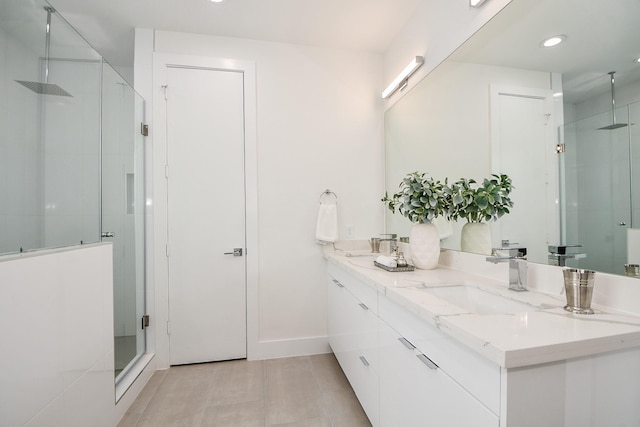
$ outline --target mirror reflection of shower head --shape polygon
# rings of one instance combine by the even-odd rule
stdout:
[[[615,71],[607,73],[610,75],[611,94],[612,116],[612,124],[610,125],[599,128],[596,130],[611,130],[627,126],[627,123],[616,123],[615,102],[615,81],[614,79]]]
[[[71,97],[73,96],[56,84],[50,83],[48,82],[49,72],[50,41],[51,25],[51,15],[56,12],[51,6],[45,6],[44,9],[47,13],[47,19],[45,45],[44,70],[44,82],[39,82],[19,80],[15,80],[15,81],[36,93],[46,95],[50,95]]]

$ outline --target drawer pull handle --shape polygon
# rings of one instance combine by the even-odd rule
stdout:
[[[359,358],[360,360],[363,364],[363,365],[368,367],[370,365],[366,358],[364,356],[360,356]]]
[[[360,303],[359,305],[362,309],[367,310],[369,309],[368,306],[363,303]]]
[[[333,282],[339,287],[342,288],[345,286],[341,284],[338,280],[334,279],[333,278]]]
[[[414,350],[415,348],[415,346],[413,344],[403,337],[397,339],[406,347],[406,348],[410,350]]]
[[[437,369],[438,367],[433,361],[429,359],[426,355],[422,354],[418,354],[416,357],[421,361],[428,367],[431,369]]]

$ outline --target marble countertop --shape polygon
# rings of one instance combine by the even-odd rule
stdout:
[[[508,290],[506,280],[502,282],[459,270],[443,267],[432,270],[416,270],[412,272],[388,272],[372,265],[375,257],[363,251],[346,253],[327,252],[325,256],[329,262],[347,271],[388,298],[462,343],[504,368],[514,368],[568,359],[640,346],[640,318],[592,305],[595,311],[592,315],[574,314],[562,309],[566,303],[564,295],[553,295],[535,291],[517,292]],[[506,313],[477,310],[452,303],[450,299],[434,295],[431,289],[461,285],[479,290],[478,295],[493,294],[514,302],[516,307],[526,307],[522,311],[516,310]]]

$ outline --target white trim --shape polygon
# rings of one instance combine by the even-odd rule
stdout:
[[[242,72],[244,76],[245,127],[246,230],[247,354],[248,359],[255,359],[259,336],[259,270],[257,148],[256,66],[253,61],[175,54],[153,53],[153,114],[155,127],[154,140],[154,162],[155,167],[154,180],[155,243],[156,263],[155,269],[156,285],[156,311],[157,325],[165,325],[168,319],[168,284],[167,261],[164,255],[167,241],[166,192],[167,186],[162,165],[166,165],[166,112],[162,87],[166,81],[165,69],[169,66],[206,68]],[[169,366],[169,340],[164,327],[158,327],[156,352],[160,369]]]
[[[121,382],[116,385],[115,391],[116,403],[115,407],[116,415],[116,424],[120,421],[152,376],[156,369],[154,363],[152,363],[154,355],[151,353],[145,353],[140,358],[132,367],[130,371]]]
[[[330,353],[330,349],[327,336],[321,336],[319,337],[310,337],[295,339],[264,341],[258,342],[252,355],[249,359],[254,360],[258,360],[319,354]]]

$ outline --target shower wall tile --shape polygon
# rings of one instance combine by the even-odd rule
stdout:
[[[114,411],[113,352],[113,314],[111,245],[101,244],[87,247],[0,258],[0,321],[6,325],[21,325],[6,329],[0,361],[0,375],[3,379],[3,385],[0,389],[0,419],[4,425],[22,425],[30,421],[33,425],[114,425],[106,422]],[[79,409],[91,408],[90,412]]]

